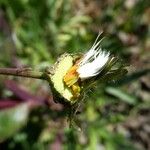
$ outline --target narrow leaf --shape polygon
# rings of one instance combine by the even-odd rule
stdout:
[[[107,87],[106,90],[107,93],[116,97],[125,102],[129,104],[136,104],[137,102],[137,101],[136,97],[132,96],[133,95],[128,94],[125,92],[117,88],[111,87]]]

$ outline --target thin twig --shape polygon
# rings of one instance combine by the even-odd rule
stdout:
[[[41,79],[45,80],[44,73],[39,71],[33,71],[32,69],[28,68],[0,68],[0,75],[8,75],[17,76],[31,78]]]

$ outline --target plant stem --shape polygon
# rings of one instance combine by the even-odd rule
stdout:
[[[0,75],[8,75],[17,76],[31,78],[41,79],[46,80],[44,76],[44,73],[39,71],[33,71],[32,69],[28,68],[0,68]]]

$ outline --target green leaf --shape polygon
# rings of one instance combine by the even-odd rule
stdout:
[[[130,104],[136,104],[137,102],[137,101],[136,97],[132,96],[133,95],[128,94],[121,90],[117,88],[111,87],[107,87],[106,90],[107,93],[112,95],[127,103]]]
[[[29,113],[29,109],[28,104],[23,104],[19,105],[15,107],[9,109],[3,110],[0,111],[0,142],[5,140],[6,139],[11,136],[24,126],[27,121],[28,113]]]
[[[126,84],[127,84],[136,80],[143,76],[148,75],[146,74],[150,74],[150,69],[145,69],[140,71],[139,71],[126,76],[119,80],[115,85],[116,86],[120,86]]]

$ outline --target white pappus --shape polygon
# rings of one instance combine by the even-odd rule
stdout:
[[[78,67],[77,71],[81,80],[84,80],[95,76],[99,74],[103,69],[109,60],[110,58],[110,54],[109,52],[105,52],[101,50],[100,44],[102,40],[98,41],[98,39],[100,35],[101,34],[99,34],[95,41],[93,45],[90,49],[83,57],[79,63],[79,67]]]

